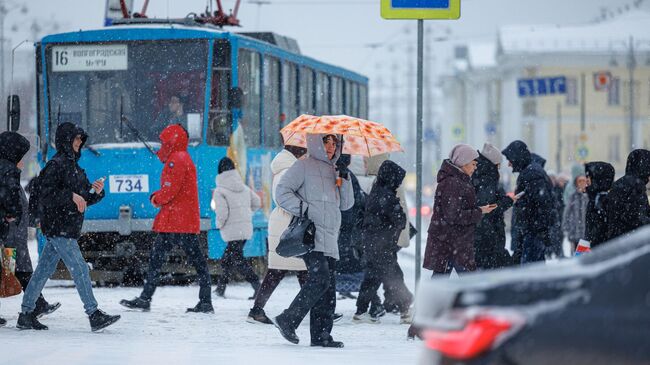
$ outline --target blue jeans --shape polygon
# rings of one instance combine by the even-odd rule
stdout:
[[[545,260],[545,256],[546,246],[544,238],[538,236],[534,234],[524,234],[522,242],[523,243],[522,252],[521,264],[532,263],[532,262],[543,261]]]
[[[83,303],[86,314],[90,315],[97,310],[98,304],[93,294],[88,265],[81,254],[77,240],[63,237],[48,237],[44,248],[40,255],[38,264],[28,285],[24,293],[22,304],[22,313],[28,313],[34,311],[36,301],[40,294],[45,284],[56,269],[59,259],[63,260],[74,281],[76,288]]]

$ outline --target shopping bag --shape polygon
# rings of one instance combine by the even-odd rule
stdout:
[[[16,261],[16,252],[15,248],[2,248],[2,259],[0,279],[0,298],[4,298],[14,296],[20,294],[22,291],[22,287],[15,275]]]
[[[316,229],[315,225],[308,217],[308,209],[298,217],[294,216],[291,222],[280,238],[279,244],[276,249],[277,254],[284,257],[296,257],[301,256],[310,252],[315,248],[315,233]],[[300,209],[302,213],[302,201]]]

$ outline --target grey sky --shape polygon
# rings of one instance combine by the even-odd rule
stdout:
[[[372,76],[377,62],[390,57],[389,45],[400,46],[411,40],[415,44],[415,21],[383,20],[379,14],[379,0],[267,0],[272,4],[259,6],[242,0],[239,17],[245,31],[256,30],[259,16],[259,29],[274,31],[297,39],[305,54]],[[602,7],[607,7],[613,10],[632,4],[634,0],[471,0],[463,0],[460,21],[427,21],[426,25],[439,35],[446,26],[451,29],[450,38],[476,40],[493,38],[499,26],[507,24],[532,24],[545,23],[568,24],[590,21],[599,15]],[[29,24],[36,18],[45,30],[51,30],[54,22],[59,22],[61,32],[102,26],[105,4],[104,0],[33,0],[18,2],[14,0],[14,4],[25,4],[29,9],[27,16],[14,11],[7,17],[6,30],[17,24],[18,31],[9,31],[8,35],[15,44],[20,39],[29,38]],[[150,0],[148,12],[149,17],[182,17],[191,12],[202,12],[208,0]],[[223,0],[224,6],[230,9],[235,0]],[[145,0],[135,0],[135,9],[139,10]],[[650,9],[649,2],[645,1],[641,8]],[[381,45],[376,50],[370,45]],[[411,31],[407,36],[406,29],[410,27]]]

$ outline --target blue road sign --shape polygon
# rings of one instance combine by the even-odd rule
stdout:
[[[381,0],[381,16],[386,19],[458,19],[460,16],[460,0]]]
[[[518,95],[521,97],[542,96],[546,95],[565,94],[566,92],[566,76],[559,76],[557,77],[536,78],[526,79],[519,79],[517,82]]]
[[[449,0],[392,0],[391,4],[393,8],[420,9],[445,9],[449,8]]]

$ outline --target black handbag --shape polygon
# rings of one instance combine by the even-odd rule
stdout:
[[[315,225],[308,217],[308,209],[302,214],[302,201],[300,205],[301,216],[294,216],[291,222],[280,238],[279,244],[276,249],[277,254],[283,257],[298,257],[306,254],[312,251],[315,246],[315,235],[316,229]]]

